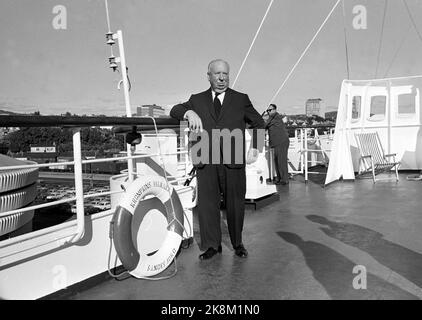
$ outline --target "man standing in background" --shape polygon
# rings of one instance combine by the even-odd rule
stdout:
[[[268,130],[269,138],[269,145],[273,150],[274,157],[274,161],[276,172],[277,178],[274,183],[277,184],[286,185],[289,183],[288,164],[288,152],[290,140],[289,139],[288,132],[285,125],[285,117],[281,116],[277,111],[277,106],[271,103],[267,110],[268,114],[268,119],[266,122],[266,129]]]

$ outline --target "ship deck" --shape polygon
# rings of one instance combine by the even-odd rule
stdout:
[[[245,259],[236,257],[230,244],[226,223],[223,218],[223,252],[207,261],[198,260],[200,252],[197,220],[194,216],[195,241],[189,248],[183,249],[177,259],[177,274],[170,279],[158,281],[141,280],[129,277],[119,281],[106,276],[100,283],[80,285],[59,295],[52,295],[49,299],[90,299],[191,300],[297,299],[422,299],[422,214],[420,198],[422,194],[422,181],[406,181],[407,173],[401,173],[398,184],[394,179],[373,184],[371,179],[335,182],[324,188],[317,177],[305,184],[302,176],[297,176],[286,186],[278,186],[280,200],[256,211],[248,210],[245,217],[244,243],[249,252],[249,257]],[[171,274],[175,268],[173,263],[161,276]]]

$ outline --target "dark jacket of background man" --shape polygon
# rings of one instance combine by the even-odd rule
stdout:
[[[266,127],[268,131],[269,137],[269,146],[273,148],[274,160],[274,165],[277,177],[274,181],[278,184],[289,184],[288,163],[288,150],[290,141],[286,127],[282,116],[274,110],[267,120]]]
[[[288,132],[285,125],[283,121],[283,116],[276,112],[274,116],[270,116],[266,124],[266,129],[268,130],[269,140],[269,147],[273,147],[284,144],[289,144],[289,137]]]

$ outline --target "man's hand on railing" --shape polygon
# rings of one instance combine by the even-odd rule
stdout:
[[[200,118],[197,113],[192,110],[188,110],[185,114],[184,117],[188,122],[189,124],[189,128],[195,132],[201,132],[203,131],[203,127],[202,122]]]

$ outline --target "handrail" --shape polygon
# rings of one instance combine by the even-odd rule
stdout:
[[[317,125],[313,125],[297,126],[291,126],[293,125],[286,126],[286,129],[310,129],[327,128],[335,128],[335,124],[315,124]]]
[[[148,117],[126,117],[92,116],[60,116],[26,115],[0,115],[0,127],[80,127],[103,126],[144,126],[140,130],[151,130],[155,129],[153,120]],[[155,119],[158,129],[178,128],[181,121],[168,117],[157,117]],[[288,125],[285,129],[321,128],[334,128],[336,124],[317,124],[316,125],[294,126]],[[125,132],[131,128],[129,127],[125,128],[118,128],[123,131],[117,133]]]
[[[0,213],[0,218],[6,216],[12,215],[16,213],[20,213],[29,211],[39,209],[64,203],[72,202],[76,200],[76,196],[72,197],[70,197],[62,198],[58,200],[36,205],[29,206],[22,208],[12,210],[3,212]],[[91,193],[83,196],[83,199],[85,199],[105,196],[115,194],[121,193],[124,191],[108,191],[104,192],[96,193]]]
[[[160,156],[159,152],[154,154],[144,154],[132,156],[124,156],[116,158],[102,158],[94,159],[82,160],[82,164],[87,164],[104,162],[121,161],[131,159],[138,159],[143,158]],[[70,161],[66,162],[53,162],[45,164],[19,165],[14,166],[0,167],[0,171],[5,170],[12,170],[30,168],[53,167],[67,165],[74,165],[76,161]],[[164,155],[168,156],[169,155],[186,154],[189,152],[180,148],[179,149],[184,151],[179,151],[171,153],[167,153]]]
[[[77,200],[77,196],[50,202],[43,204],[30,206],[23,208],[12,210],[0,213],[0,217],[7,216],[14,214],[56,205]],[[0,171],[3,170],[8,170],[28,168],[33,168],[51,166],[57,166],[65,164],[68,165],[75,165],[75,160],[70,162],[62,163],[36,164],[34,165],[24,165],[4,167],[0,167]],[[154,154],[145,154],[132,156],[120,157],[117,159],[121,160],[132,159],[148,158],[161,155],[158,153]],[[82,164],[92,163],[107,162],[115,161],[117,158],[102,158],[98,159],[83,160]],[[87,199],[93,197],[109,195],[116,193],[120,193],[123,191],[115,192],[107,191],[109,192],[105,192],[92,194],[82,196],[83,199]],[[181,154],[185,154],[189,153],[185,150],[171,153],[166,153],[165,156],[172,155]],[[176,178],[177,182],[179,178],[183,177],[177,177],[169,176],[169,178]],[[189,176],[185,177],[188,178]]]
[[[80,116],[55,116],[21,115],[0,115],[0,127],[81,127],[104,126],[132,125],[150,126],[154,129],[154,123],[151,118],[143,117],[124,117]],[[172,118],[156,118],[155,120],[158,127],[179,126],[179,121]]]

